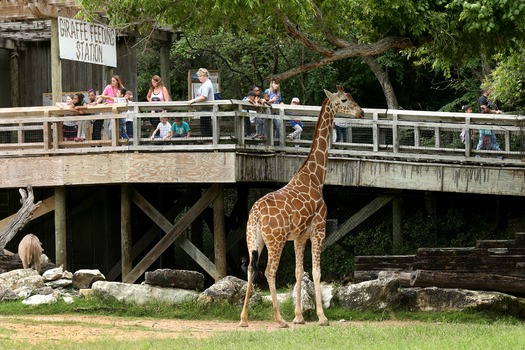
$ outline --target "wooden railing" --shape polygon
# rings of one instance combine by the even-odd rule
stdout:
[[[90,106],[83,115],[70,115],[69,111],[54,107],[0,108],[0,157],[77,153],[121,152],[134,151],[158,152],[227,151],[308,153],[319,112],[320,106],[277,105],[270,108],[256,108],[246,102],[238,100],[221,100],[213,102],[189,105],[185,102],[138,103]],[[336,117],[336,121],[346,121],[348,125],[348,142],[331,142],[329,156],[378,158],[392,160],[467,163],[492,163],[504,165],[523,166],[524,150],[523,125],[525,117],[516,115],[494,115],[375,109],[365,109],[365,118],[360,119]],[[160,116],[167,116],[172,123],[175,116],[181,117],[191,126],[191,137],[187,139],[174,138],[170,140],[150,139]],[[95,120],[107,120],[100,140],[94,140],[89,130],[84,141],[63,140],[62,125],[65,121],[86,121],[90,127]],[[476,150],[480,129],[494,129],[501,151]],[[256,115],[263,119],[265,126],[265,138],[250,138],[255,128],[252,123],[247,131],[245,120]],[[119,119],[127,117],[130,112],[133,119],[133,130],[128,141],[119,137]],[[305,126],[300,140],[290,141],[286,137],[292,130],[288,123],[291,118],[300,119]],[[475,145],[461,143],[460,134],[463,128],[473,131]],[[210,135],[205,135],[201,125],[205,118],[209,118]],[[274,118],[279,121],[280,136],[275,138]]]

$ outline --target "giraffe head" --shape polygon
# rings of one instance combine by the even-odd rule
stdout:
[[[337,93],[332,93],[326,90],[324,90],[331,104],[336,111],[336,113],[347,115],[352,115],[359,119],[364,116],[364,112],[358,104],[354,101],[352,97],[349,93],[345,93],[342,86],[337,86]]]

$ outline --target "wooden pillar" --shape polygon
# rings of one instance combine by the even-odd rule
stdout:
[[[392,215],[393,221],[392,219],[393,231],[393,253],[398,254],[402,253],[403,242],[402,221],[402,197],[398,196],[392,200]]]
[[[66,228],[66,191],[64,186],[59,187],[55,187],[55,262],[56,266],[63,265],[64,269],[68,269],[67,262],[67,251]]]
[[[132,268],[132,252],[131,254],[132,246],[131,223],[131,201],[130,186],[126,184],[121,186],[121,244],[122,278],[123,282],[126,276],[131,272]]]
[[[59,47],[59,39],[58,18],[51,18],[51,70],[52,88],[53,104],[61,102],[62,94],[62,86],[61,63]]]
[[[214,200],[213,204],[214,214],[214,251],[216,272],[217,272],[215,277],[216,281],[226,276],[227,272],[226,251],[226,240],[224,220],[224,188],[222,184],[218,184],[218,194]]]
[[[16,49],[12,50],[9,50],[9,55],[10,77],[11,84],[10,89],[10,103],[11,107],[20,107],[20,93],[19,70],[19,57],[18,53]]]
[[[170,75],[171,71],[170,62],[170,50],[172,42],[171,38],[171,34],[168,34],[168,41],[164,41],[160,42],[160,75],[162,79],[163,83],[166,87],[171,96],[171,90]]]

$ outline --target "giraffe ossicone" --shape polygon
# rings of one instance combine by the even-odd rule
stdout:
[[[296,259],[295,275],[297,286],[294,324],[305,324],[302,313],[301,300],[301,283],[304,272],[303,262],[306,243],[310,238],[312,255],[312,276],[314,281],[317,313],[320,326],[329,324],[322,306],[320,259],[322,247],[325,237],[327,210],[323,195],[323,188],[327,168],[330,131],[336,114],[361,118],[364,114],[362,110],[349,94],[344,92],[342,87],[338,85],[336,94],[325,90],[327,97],[323,103],[317,123],[309,155],[290,181],[281,189],[267,194],[255,202],[250,211],[246,232],[247,243],[250,260],[248,267],[248,284],[239,326],[244,327],[248,326],[248,303],[253,290],[253,283],[259,257],[265,245],[268,251],[268,260],[265,273],[271,294],[275,321],[282,327],[289,327],[281,315],[277,298],[275,280],[280,257],[286,241],[293,240]]]

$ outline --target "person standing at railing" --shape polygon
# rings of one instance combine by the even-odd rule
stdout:
[[[123,118],[119,118],[119,138],[129,140],[129,137],[126,130],[126,119],[125,117]],[[126,105],[128,101],[125,96],[127,90],[124,88],[120,88],[117,92],[117,96],[112,100],[116,103],[126,103]],[[127,110],[125,113],[127,114]]]
[[[492,150],[499,151],[501,150],[496,138],[494,130],[490,129],[480,129],[479,138],[478,144],[476,150]],[[489,108],[485,107],[481,107],[483,114],[497,114]]]
[[[281,104],[282,102],[282,95],[280,89],[280,84],[278,80],[271,80],[270,83],[270,87],[264,91],[266,92],[264,93],[268,93],[269,98],[268,102],[271,104]],[[274,137],[277,139],[281,138],[280,137],[280,120],[276,118],[274,120]]]
[[[72,141],[76,137],[78,129],[78,122],[76,121],[64,121],[63,124],[62,128],[63,138],[65,141]],[[73,103],[73,95],[67,95],[66,98],[66,102],[58,102],[57,101],[56,106],[61,108],[62,109],[70,109]]]
[[[127,117],[125,119],[125,124],[126,132],[129,137],[133,137],[133,129],[134,125],[135,113],[133,110],[128,109],[127,113]],[[133,93],[131,90],[127,90],[124,97],[127,101],[128,102],[133,100]]]
[[[111,83],[107,85],[103,91],[103,93],[99,96],[97,101],[99,104],[103,102],[107,104],[112,104],[117,96],[118,89],[125,88],[119,76],[114,74],[111,79]],[[107,138],[110,138],[110,119],[105,119],[103,125],[104,134],[105,133]]]
[[[463,144],[466,144],[467,136],[467,129],[463,128],[460,134],[461,140]],[[470,147],[473,149],[475,145],[474,138],[474,133],[472,129],[469,131],[470,141]],[[473,110],[471,105],[463,105],[461,108],[464,113],[472,113]]]
[[[259,111],[250,110],[249,113],[253,116],[253,121],[255,125],[255,134],[252,138],[261,139],[265,139],[264,126],[264,120],[258,115]],[[256,107],[262,107],[266,102],[257,97],[257,92],[253,90],[248,92],[247,101]],[[251,119],[252,117],[248,117],[246,118]]]
[[[204,68],[200,68],[196,73],[201,84],[198,90],[195,98],[188,101],[189,104],[212,101],[215,99],[214,87],[210,79],[208,70]],[[200,116],[200,127],[202,136],[212,136],[211,117],[206,117]]]
[[[298,119],[291,119],[290,122],[290,126],[295,130],[286,137],[291,141],[296,140],[300,140],[302,131],[303,131],[303,126],[302,122]],[[300,105],[300,101],[298,97],[294,97],[291,102],[292,105]]]
[[[481,129],[479,141],[477,147],[478,150],[500,150],[499,144],[498,144],[494,130],[490,129]],[[486,88],[478,100],[478,113],[489,114],[502,114],[502,113],[493,102],[488,99],[492,91],[492,88]]]
[[[94,140],[101,140],[101,133],[103,125],[103,119],[97,119],[93,121],[92,128],[92,135],[91,139]],[[88,100],[87,102],[88,106],[94,106],[98,104],[98,100],[97,98],[96,91],[92,88],[91,87],[88,91]]]
[[[168,90],[163,83],[161,77],[158,75],[153,75],[150,81],[150,87],[147,94],[147,98],[148,102],[166,102],[171,100]],[[150,124],[154,125],[158,124],[159,118],[150,118]],[[164,112],[161,110],[157,111],[152,111],[152,113],[157,112]]]

